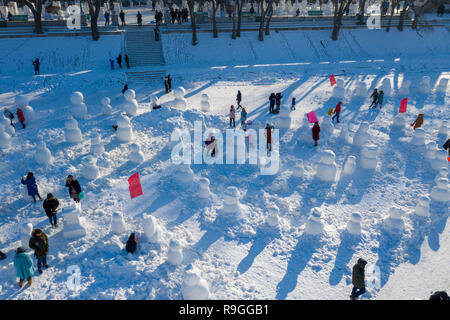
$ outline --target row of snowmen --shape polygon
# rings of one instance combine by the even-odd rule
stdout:
[[[431,78],[428,76],[423,76],[420,81],[418,85],[418,92],[422,94],[430,94],[432,90],[431,83]],[[344,81],[342,79],[338,79],[333,89],[332,96],[338,99],[343,99],[346,94],[344,85]],[[381,85],[378,89],[378,91],[383,90],[385,97],[392,96],[393,94],[393,90],[390,78],[384,78]],[[368,93],[368,89],[365,83],[360,80],[356,85],[355,90],[353,94],[358,97],[362,98],[367,97]],[[410,94],[411,80],[403,80],[402,84],[398,91],[398,94],[404,96]],[[448,78],[441,78],[438,84],[435,89],[435,93],[445,93],[446,92],[449,80]]]

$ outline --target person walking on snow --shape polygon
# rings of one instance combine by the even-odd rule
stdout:
[[[32,63],[34,67],[35,75],[39,75],[40,73],[40,63],[39,58],[36,58]]]
[[[269,152],[273,151],[272,150],[272,136],[273,126],[270,126],[267,122],[265,129],[264,134],[266,138],[266,147]]]
[[[238,106],[240,106],[240,103],[242,99],[242,95],[239,89],[237,95],[237,96],[236,98]]]
[[[126,65],[127,69],[129,69],[130,68],[129,59],[128,55],[126,54],[125,53],[124,58]]]
[[[276,99],[276,105],[278,110],[280,109],[281,101],[282,97],[283,97],[280,92],[278,92],[275,97]]]
[[[450,139],[446,139],[448,140],[444,143],[443,148],[446,150],[448,150],[448,154],[450,157]]]
[[[384,97],[384,93],[383,90],[380,90],[379,94],[377,98],[377,103],[376,101],[375,108],[376,108],[379,103],[380,106],[380,110],[382,107]]]
[[[69,192],[70,198],[74,199],[75,202],[78,203],[80,202],[80,194],[82,191],[81,187],[78,181],[71,175],[69,175],[66,180],[66,182],[65,186],[69,188]]]
[[[318,145],[317,141],[319,140],[320,127],[318,122],[316,121],[312,129],[312,137],[315,142],[314,146],[316,146]]]
[[[27,279],[29,287],[32,285],[32,276],[35,272],[35,268],[32,260],[26,252],[25,248],[21,246],[15,250],[14,262],[14,266],[16,270],[17,277],[20,279],[18,284],[20,288],[22,287],[25,279]]]
[[[339,115],[341,111],[341,107],[342,103],[343,102],[339,101],[335,108],[334,113],[335,114],[332,118],[333,123],[335,118],[338,120],[335,122],[339,123],[340,122],[339,119]]]
[[[291,111],[293,110],[297,110],[295,108],[296,103],[296,99],[294,96],[292,99],[291,107]]]
[[[119,53],[118,57],[116,59],[120,69],[122,69],[122,55]]]
[[[43,207],[45,211],[45,212],[49,219],[52,227],[57,227],[57,215],[59,208],[59,202],[56,197],[55,197],[50,193],[48,193],[46,198],[43,203]]]
[[[19,121],[22,124],[23,128],[24,130],[26,126],[25,123],[25,119],[22,109],[18,107],[17,109],[17,113]]]
[[[121,18],[122,26],[125,26],[125,14],[122,9],[119,14],[120,20]]]
[[[137,17],[137,22],[138,26],[142,26],[142,15],[139,10],[136,17]]]
[[[104,15],[105,21],[105,26],[109,25],[110,13],[107,11],[106,10]]]
[[[111,70],[114,70],[114,60],[110,58],[110,60],[109,58]]]
[[[271,93],[269,97],[269,101],[270,105],[269,107],[269,111],[271,114],[274,110],[275,102],[276,102],[276,98],[274,93]]]
[[[155,26],[154,29],[155,41],[159,41],[159,30],[158,26]]]
[[[415,121],[414,121],[412,125],[414,130],[421,127],[423,123],[424,119],[424,114],[419,114]]]
[[[26,185],[27,187],[27,191],[29,196],[33,197],[34,202],[37,202],[36,197],[35,199],[36,194],[39,198],[39,200],[42,200],[41,196],[39,195],[38,188],[33,172],[28,172],[28,173],[25,179],[22,176],[21,183]]]
[[[376,103],[378,98],[378,92],[376,87],[370,97],[371,98],[373,99],[371,105],[368,107],[371,108],[374,104],[376,107]]]
[[[47,261],[47,255],[49,251],[48,237],[41,229],[37,228],[32,231],[31,237],[29,241],[29,247],[34,250],[34,253],[37,260],[37,265],[39,273],[42,273],[42,264],[45,268],[49,268]]]
[[[235,109],[233,105],[231,105],[230,110],[229,116],[230,118],[230,128],[235,127]]]
[[[168,86],[169,92],[173,91],[171,90],[172,88],[172,79],[169,73],[167,77],[168,82]]]
[[[240,107],[242,108],[241,113],[241,117],[240,119],[241,123],[241,127],[244,129],[246,129],[246,125],[247,113],[244,107]]]
[[[357,262],[353,267],[352,274],[352,283],[354,287],[353,288],[350,297],[352,300],[356,300],[358,297],[366,292],[365,287],[365,272],[364,268],[367,263],[364,259],[360,258],[359,258]]]
[[[169,90],[168,77],[165,77],[164,82],[165,89],[165,93],[168,94],[169,92]]]

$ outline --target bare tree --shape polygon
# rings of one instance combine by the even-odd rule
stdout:
[[[42,22],[42,14],[43,0],[17,0],[21,3],[25,5],[30,9],[33,14],[34,20],[34,32],[37,34],[41,34],[43,33]]]
[[[267,20],[265,28],[265,35],[270,35],[270,25],[271,19],[273,15],[273,2],[271,2],[268,4],[267,13]]]
[[[332,1],[334,8],[333,27],[332,36],[332,40],[338,40],[338,37],[340,29],[342,25],[342,19],[343,15],[350,5],[352,0],[332,0]]]
[[[216,13],[218,9],[220,4],[220,0],[208,0],[212,5],[212,16],[213,32],[213,36],[214,38],[218,38],[218,34],[216,18]]]
[[[408,1],[404,1],[404,4],[402,10],[400,12],[399,23],[397,27],[397,28],[399,31],[403,31],[404,18],[405,18],[408,8],[409,10],[409,5]]]
[[[100,11],[101,4],[101,0],[87,0],[88,5],[89,9],[91,28],[92,36],[93,41],[97,41],[100,37],[98,29],[98,19]]]
[[[238,9],[238,15],[237,32],[237,37],[240,37],[241,24],[242,16],[242,11],[244,3],[244,0],[239,0],[237,1]]]
[[[360,25],[364,24],[364,17],[366,0],[359,0],[359,19],[358,24]]]
[[[232,9],[232,39],[236,39],[236,14],[237,4],[238,0],[234,0],[233,6]]]
[[[191,21],[192,33],[192,45],[194,45],[194,46],[198,44],[197,37],[196,29],[196,25],[194,11],[194,0],[187,0],[187,2],[189,9]]]
[[[257,0],[258,4],[260,7],[261,20],[260,23],[258,39],[260,41],[264,41],[264,27],[265,17],[269,6],[272,6],[273,0],[268,0],[267,3],[266,7],[264,7],[264,1],[262,0]]]
[[[416,29],[420,18],[423,14],[427,8],[429,6],[433,3],[432,2],[431,0],[427,0],[421,7],[412,6],[412,7],[414,11],[414,19],[411,27],[412,29]]]
[[[392,20],[394,14],[395,8],[398,5],[399,1],[400,0],[391,0],[390,2],[391,6],[391,10],[390,14],[386,28],[386,32],[389,32]]]

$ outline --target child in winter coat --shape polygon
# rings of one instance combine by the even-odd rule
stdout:
[[[32,231],[31,237],[29,241],[29,247],[34,250],[34,253],[37,260],[37,264],[39,273],[42,273],[42,265],[47,268],[50,266],[47,263],[47,255],[49,251],[48,237],[41,229],[37,228]]]
[[[295,110],[296,100],[296,98],[294,97],[292,98],[291,111],[294,110]]]
[[[244,129],[246,129],[246,125],[247,113],[244,107],[242,107],[240,122],[241,120],[241,127]]]
[[[235,127],[235,109],[233,105],[231,105],[230,110],[230,115],[229,113],[230,121],[230,128],[233,127]]]
[[[69,188],[69,192],[70,198],[74,199],[75,202],[78,203],[80,202],[80,194],[82,191],[81,187],[78,181],[71,175],[69,175],[66,180],[66,182],[65,186]]]
[[[22,176],[21,183],[26,185],[27,187],[28,195],[32,197],[33,197],[34,202],[37,202],[36,197],[35,199],[36,194],[39,198],[39,200],[42,200],[41,196],[39,195],[38,188],[33,172],[28,172],[28,173],[25,179]]]
[[[241,98],[242,100],[242,95],[239,89],[238,91],[236,101],[237,99],[237,101],[238,106],[240,106]]]
[[[26,121],[25,120],[24,115],[22,110],[20,109],[22,108],[17,108],[17,113],[20,124],[21,123],[23,127],[23,130],[26,126],[24,122]]]
[[[319,140],[319,136],[320,128],[319,123],[316,121],[312,129],[312,135],[313,139],[315,142],[314,146],[316,146],[318,145],[317,141]]]
[[[382,107],[384,97],[384,93],[383,90],[380,90],[377,100],[377,101],[375,105],[375,109],[379,103],[380,106],[380,110]]]
[[[57,214],[59,207],[59,202],[56,197],[55,197],[50,193],[48,193],[47,196],[46,200],[44,200],[43,205],[44,211],[45,209],[46,214],[49,218],[52,227],[57,227]]]
[[[139,238],[138,237],[135,233],[131,233],[131,234],[128,239],[126,243],[126,251],[130,253],[134,253],[136,251]]]
[[[423,123],[424,119],[424,114],[419,114],[417,118],[413,123],[413,128],[414,130],[421,127]]]
[[[376,103],[378,98],[378,92],[376,87],[370,97],[370,98],[374,99],[373,100],[370,106],[368,107],[371,108],[374,104],[376,107]]]
[[[14,257],[14,266],[16,270],[17,277],[19,278],[19,287],[22,287],[25,279],[27,279],[29,287],[32,285],[32,276],[35,271],[35,268],[32,260],[26,252],[25,248],[20,247],[15,250],[16,253]]]
[[[341,111],[341,107],[342,103],[340,100],[339,102],[336,106],[334,112],[335,115],[332,117],[332,121],[334,121],[335,117],[337,119],[337,123],[341,122],[339,120],[339,115]]]

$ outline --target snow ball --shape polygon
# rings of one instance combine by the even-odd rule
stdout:
[[[124,96],[126,100],[131,102],[134,98],[135,100],[136,95],[134,90],[133,89],[129,89],[124,92]]]
[[[313,208],[310,216],[306,223],[306,226],[305,231],[307,234],[314,235],[318,235],[322,233],[324,228],[324,226],[321,220],[321,213],[318,208]]]
[[[15,103],[18,107],[23,108],[28,105],[29,101],[28,97],[27,97],[24,95],[17,95],[15,98]]]
[[[77,91],[75,92],[73,92],[70,96],[70,100],[73,105],[78,105],[84,102],[84,97],[82,93]]]
[[[116,212],[114,212],[112,216],[111,223],[111,231],[113,234],[117,234],[117,235],[125,233],[127,230],[126,226],[122,213]]]
[[[356,170],[356,156],[352,155],[348,157],[343,169],[343,173],[347,175],[352,175]]]
[[[173,90],[174,95],[176,99],[183,99],[185,95],[185,91],[186,92],[184,88],[180,86],[180,87],[177,88]]]
[[[190,268],[186,270],[184,275],[184,279],[181,290],[184,300],[207,300],[210,294],[209,290],[209,286],[207,282],[200,276],[200,271],[195,268],[191,266]]]
[[[415,208],[415,214],[420,216],[427,217],[429,216],[429,212],[431,199],[427,195],[423,195],[421,196],[420,196],[417,204]]]

